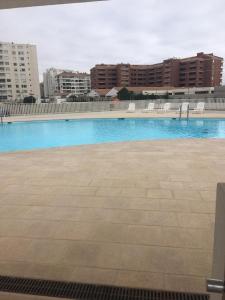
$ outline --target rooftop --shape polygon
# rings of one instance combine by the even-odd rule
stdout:
[[[83,78],[89,76],[90,76],[90,74],[83,72],[85,73],[77,72],[71,72],[63,71],[63,72],[55,76],[58,77],[72,77],[70,78],[74,77],[78,77]]]

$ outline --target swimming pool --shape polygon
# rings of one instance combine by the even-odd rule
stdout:
[[[92,119],[45,121],[21,122],[15,122],[10,124],[6,123],[0,125],[0,152],[7,152],[19,150],[24,150],[77,145],[125,141],[151,140],[160,139],[193,138],[225,138],[225,119],[202,119],[204,118],[186,120],[182,120],[167,118],[162,118],[152,119],[147,118],[143,119]]]

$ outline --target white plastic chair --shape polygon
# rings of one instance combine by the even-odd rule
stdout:
[[[129,103],[129,106],[127,112],[130,113],[134,113],[135,111],[135,103]]]
[[[153,102],[151,102],[149,103],[147,108],[142,111],[144,112],[153,112],[155,109],[155,103]]]
[[[159,112],[166,112],[170,111],[171,105],[171,103],[164,103],[164,106],[163,104],[162,108],[159,109]]]
[[[203,102],[198,102],[196,108],[193,108],[195,109],[191,112],[196,113],[203,113],[205,108],[205,103]]]

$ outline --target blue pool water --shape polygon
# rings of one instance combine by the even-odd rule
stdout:
[[[177,120],[166,118],[160,118],[156,119],[94,119],[72,120],[67,121],[63,120],[51,121],[16,122],[9,124],[5,123],[0,126],[0,152],[45,148],[76,145],[124,141],[152,140],[159,139],[194,138],[225,138],[225,119],[203,119]]]

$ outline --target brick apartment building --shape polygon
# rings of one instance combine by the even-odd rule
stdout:
[[[195,56],[182,59],[174,58],[165,60],[161,63],[150,65],[139,65],[121,64],[113,65],[99,64],[91,69],[91,85],[92,89],[109,89],[116,86],[149,86],[160,87],[164,86],[179,87],[209,87],[220,86],[222,81],[222,76],[223,58],[213,55],[213,53],[207,54],[200,52]]]

